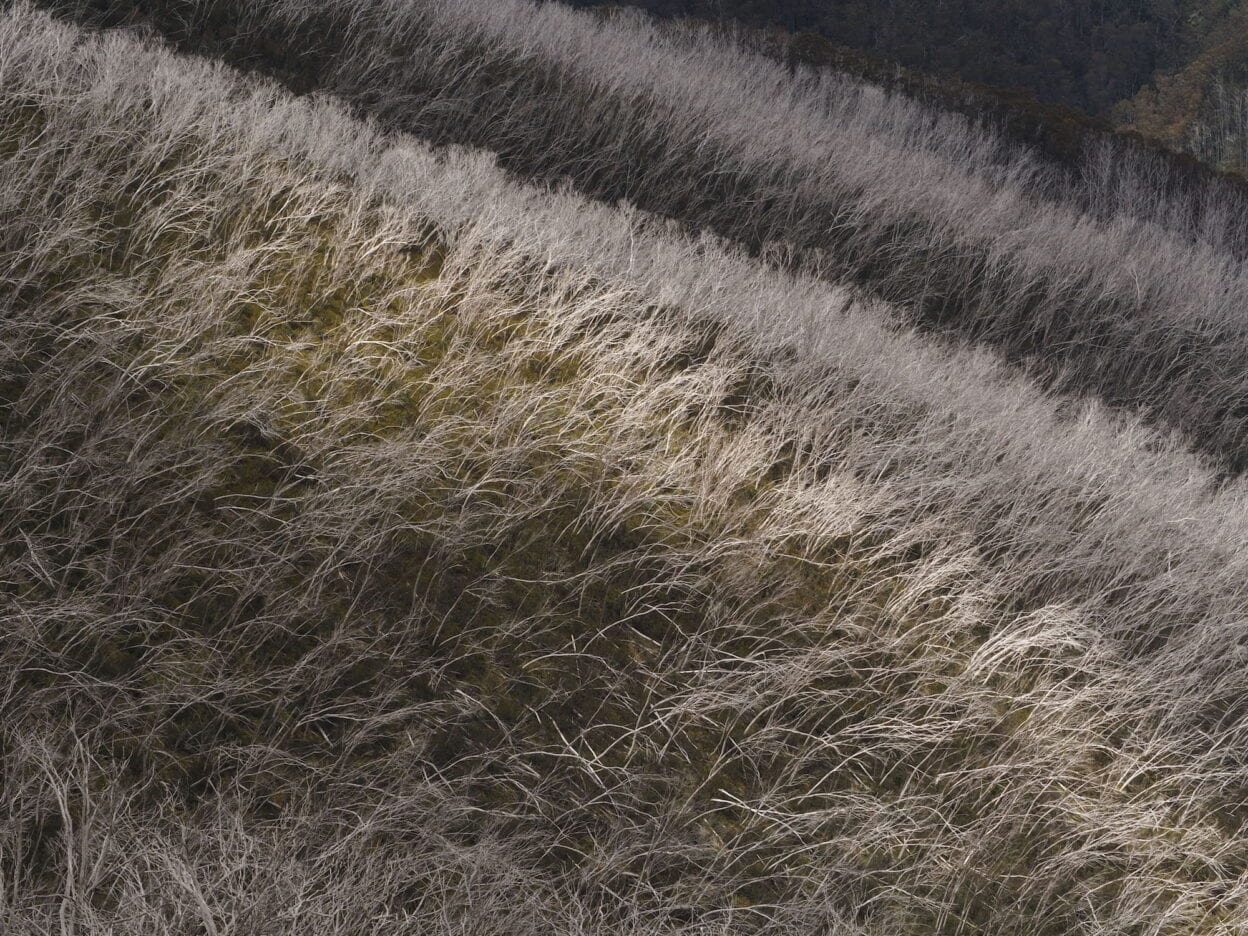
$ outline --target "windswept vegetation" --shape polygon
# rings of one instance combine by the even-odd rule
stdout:
[[[148,22],[189,47],[274,73],[298,91],[331,91],[388,126],[440,143],[466,144],[492,150],[506,168],[527,178],[567,181],[586,194],[613,204],[621,199],[697,230],[707,229],[770,258],[838,283],[849,282],[899,306],[919,325],[950,338],[990,343],[1055,391],[1096,396],[1177,432],[1235,472],[1248,464],[1248,356],[1245,197],[1229,184],[1176,185],[1162,161],[1107,143],[1088,154],[1077,176],[1005,144],[984,126],[834,73],[789,69],[708,32],[676,33],[634,16],[603,19],[553,4],[538,7],[524,0],[474,0],[453,4],[391,0],[308,0],[258,4],[222,0],[133,0],[93,17],[85,4],[72,7],[92,20]]]
[[[397,131],[398,97],[368,122],[326,95],[307,96],[123,33],[91,33],[18,3],[0,13],[0,927],[5,934],[508,934],[758,934],[1239,934],[1248,926],[1247,715],[1248,500],[1245,486],[1169,433],[1092,400],[1053,396],[990,350],[931,339],[899,309],[811,270],[638,210],[515,181],[487,152],[437,147]],[[845,126],[901,139],[900,104],[846,84]],[[906,110],[927,143],[895,152],[952,173],[957,128]],[[1017,167],[969,148],[970,180]],[[568,18],[570,50],[588,20]]]

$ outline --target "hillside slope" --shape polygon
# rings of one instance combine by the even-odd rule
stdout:
[[[1041,163],[973,121],[832,73],[790,69],[707,33],[675,34],[637,16],[604,20],[554,4],[539,7],[520,0],[397,3],[390,0],[324,0],[256,4],[189,0],[135,0],[108,6],[102,20],[148,22],[183,44],[276,75],[297,91],[332,91],[386,125],[440,143],[468,144],[493,150],[507,169],[527,178],[568,182],[584,193],[613,204],[622,199],[698,230],[708,229],[782,265],[857,286],[897,305],[922,327],[953,340],[989,343],[1057,392],[1092,395],[1177,432],[1233,473],[1248,465],[1248,331],[1241,314],[1248,292],[1243,260],[1248,243],[1248,200],[1230,184],[1177,185],[1164,164],[1108,142],[1088,155],[1078,173]],[[91,3],[53,4],[95,21]]]
[[[356,121],[329,99],[304,99],[121,35],[93,36],[16,4],[0,17],[0,374],[0,580],[5,683],[0,731],[0,926],[10,933],[500,933],[1233,934],[1248,926],[1243,610],[1248,592],[1248,501],[1168,439],[1097,407],[1053,400],[984,353],[942,346],[897,325],[896,313],[815,279],[784,275],[711,238],[691,239],[637,214],[509,182],[485,154],[436,150]]]

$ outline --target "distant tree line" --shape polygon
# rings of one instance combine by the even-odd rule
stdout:
[[[792,33],[784,29],[745,29],[730,26],[736,38],[757,51],[788,63],[791,68],[803,66],[848,74],[931,105],[989,125],[1006,140],[1029,148],[1047,162],[1080,173],[1089,149],[1110,141],[1162,161],[1168,169],[1163,182],[1169,196],[1180,196],[1217,180],[1248,193],[1248,181],[1241,177],[1244,167],[1231,161],[1213,159],[1210,145],[1190,146],[1183,140],[1171,140],[1145,126],[1139,129],[1125,128],[1105,117],[1092,115],[1071,105],[1040,100],[1029,88],[1001,87],[951,76],[939,76],[906,67],[874,53],[839,45],[814,32]],[[1194,119],[1203,113],[1204,108],[1191,114]]]
[[[1212,16],[1205,8],[1228,6],[1201,0],[1016,0],[631,0],[630,4],[663,16],[692,16],[758,27],[775,26],[794,32],[814,32],[844,46],[876,53],[912,68],[996,86],[1026,88],[1045,101],[1068,104],[1094,113],[1106,113],[1116,102],[1132,97],[1158,70],[1178,64],[1193,35]],[[576,5],[601,6],[618,0],[571,0]]]
[[[1173,148],[1190,152],[1217,167],[1243,172],[1246,166],[1240,155],[1241,118],[1237,114],[1237,90],[1248,86],[1248,5],[1241,1],[1227,5],[1223,14],[1204,23],[1204,35],[1182,65],[1158,75],[1134,97],[1115,106],[1112,116],[1116,125],[1136,131]]]

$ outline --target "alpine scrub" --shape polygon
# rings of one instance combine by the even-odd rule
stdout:
[[[1242,653],[1248,529],[1243,487],[1173,438],[1091,401],[1054,397],[988,352],[931,340],[894,308],[642,213],[510,180],[487,153],[433,148],[347,110],[120,33],[93,34],[17,4],[0,19],[0,657],[0,926],[11,933],[641,934],[1240,933],[1248,922]]]

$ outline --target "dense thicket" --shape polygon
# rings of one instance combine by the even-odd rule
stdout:
[[[146,18],[181,41],[275,73],[299,90],[331,90],[387,124],[439,142],[467,143],[491,149],[507,168],[529,177],[565,181],[609,203],[622,199],[834,280],[855,282],[907,310],[923,326],[962,339],[990,342],[1057,391],[1096,395],[1114,405],[1141,410],[1238,471],[1248,462],[1248,327],[1241,314],[1248,292],[1242,257],[1248,211],[1243,197],[1230,185],[1174,186],[1165,162],[1108,142],[1087,154],[1078,175],[1058,171],[1010,148],[984,126],[835,74],[790,70],[705,33],[673,34],[637,18],[598,19],[553,5],[322,0],[258,5],[227,0],[142,0],[106,6],[105,21]]]
[[[1235,934],[1248,925],[1243,611],[1248,597],[1248,505],[1242,484],[1215,489],[1197,460],[1133,423],[1051,400],[983,355],[938,347],[827,283],[779,274],[710,239],[686,240],[635,214],[509,184],[485,157],[383,135],[326,100],[303,101],[119,36],[92,38],[16,6],[0,17],[0,640],[0,924],[6,933],[544,934],[789,933]]]

